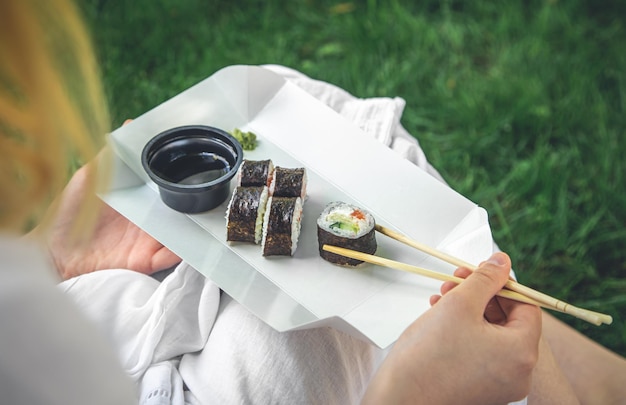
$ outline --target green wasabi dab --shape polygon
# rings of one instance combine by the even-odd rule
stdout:
[[[252,132],[244,132],[237,128],[235,128],[230,134],[238,140],[244,150],[254,150],[257,144],[257,136]]]

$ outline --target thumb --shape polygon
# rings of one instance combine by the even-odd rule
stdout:
[[[482,317],[486,307],[489,302],[502,288],[506,283],[509,278],[511,263],[509,256],[501,252],[497,252],[484,262],[458,286],[450,292],[461,295],[466,301],[465,305],[476,313]]]

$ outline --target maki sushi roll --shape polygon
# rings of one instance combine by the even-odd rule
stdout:
[[[274,167],[272,160],[269,159],[256,161],[244,159],[240,167],[238,177],[238,185],[243,186],[269,186],[273,175]]]
[[[323,250],[323,245],[333,245],[370,254],[374,254],[377,248],[377,244],[375,236],[375,221],[373,216],[368,212],[360,208],[350,204],[342,202],[331,202],[325,208],[317,219],[317,227],[319,250],[320,256],[324,259],[335,264],[347,266],[356,266],[364,262],[359,260],[342,256]]]
[[[254,187],[249,187],[237,186],[234,191],[226,212],[227,226],[227,241],[251,242],[257,244],[261,241],[262,237],[263,222],[268,196],[268,189],[266,186]]]
[[[263,223],[262,252],[262,256],[292,256],[295,252],[300,234],[302,214],[302,199],[299,197],[285,197],[271,196],[268,200]]]
[[[299,197],[304,200],[306,193],[307,176],[305,168],[285,168],[277,166],[274,170],[271,181],[269,191],[271,196],[288,197]]]

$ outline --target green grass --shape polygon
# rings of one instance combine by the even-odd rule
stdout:
[[[83,5],[94,34],[116,127],[126,118],[137,116],[227,65],[274,63],[291,66],[313,77],[337,84],[359,97],[400,96],[407,100],[403,123],[419,140],[430,160],[454,188],[488,210],[496,242],[511,255],[520,280],[530,286],[583,307],[610,313],[615,319],[613,326],[596,327],[563,315],[559,317],[606,346],[626,356],[626,196],[624,156],[626,152],[626,4],[618,1],[421,1],[405,0],[340,2],[305,0],[282,1],[136,0],[84,0]]]

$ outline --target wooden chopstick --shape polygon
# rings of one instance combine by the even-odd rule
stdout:
[[[505,285],[506,288],[532,299],[541,304],[542,307],[559,311],[596,324],[595,320],[599,319],[601,323],[612,324],[612,316],[577,307],[535,290],[519,283],[513,280],[509,280]],[[377,224],[376,231],[401,242],[458,267],[464,267],[474,272],[478,267],[469,263],[428,246],[411,239],[397,232]]]
[[[443,281],[450,281],[459,284],[465,280],[461,278],[443,273],[441,273],[385,258],[341,247],[330,245],[323,245],[322,249],[329,252],[385,267],[396,269]],[[564,312],[559,309],[535,300],[517,292],[505,289],[501,289],[496,295],[502,297],[525,303],[539,306],[544,308]],[[598,326],[603,323],[601,319],[593,313],[577,313],[572,315]]]

